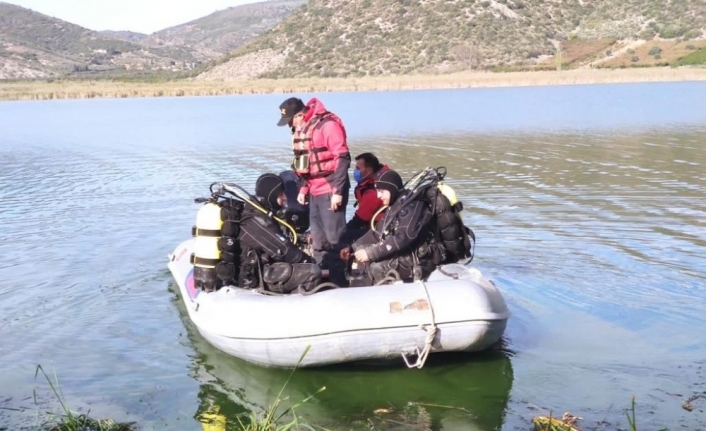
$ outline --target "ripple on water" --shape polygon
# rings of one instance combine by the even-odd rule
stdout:
[[[499,285],[513,312],[506,337],[515,374],[510,411],[519,412],[519,399],[553,408],[601,413],[619,405],[627,407],[631,394],[639,394],[647,409],[676,418],[668,394],[697,386],[696,360],[706,352],[700,330],[704,326],[706,209],[704,176],[706,128],[686,129],[656,129],[641,133],[610,131],[487,134],[462,132],[444,135],[402,133],[351,138],[353,156],[370,149],[407,179],[425,165],[448,167],[448,180],[466,206],[462,217],[477,233],[475,264]],[[201,352],[209,349],[185,337],[186,330],[167,286],[172,276],[165,270],[167,253],[189,235],[198,206],[192,199],[206,195],[212,181],[235,181],[251,191],[261,172],[285,170],[289,162],[287,134],[254,147],[252,136],[224,140],[230,130],[198,113],[207,126],[175,124],[152,111],[143,122],[116,108],[111,115],[92,123],[103,127],[128,116],[134,125],[99,140],[69,127],[42,141],[28,131],[12,131],[13,146],[0,145],[0,185],[2,237],[0,244],[0,325],[3,341],[0,346],[0,383],[9,382],[13,388],[32,385],[33,363],[49,364],[57,369],[67,392],[95,402],[112,401],[120,411],[139,411],[148,424],[173,414],[172,422],[193,419],[202,379],[215,360]],[[452,381],[450,367],[429,371]],[[274,374],[256,374],[280,385]],[[151,399],[152,407],[140,406],[138,399]],[[233,386],[232,390],[248,394],[249,387]],[[218,99],[227,105],[241,99]]]

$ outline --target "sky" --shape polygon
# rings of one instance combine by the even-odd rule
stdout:
[[[148,34],[169,27],[187,22],[226,8],[262,0],[0,0],[20,6],[97,31],[108,30],[128,30]]]

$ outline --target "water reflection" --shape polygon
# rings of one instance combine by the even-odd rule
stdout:
[[[505,389],[492,396],[496,382],[513,394],[504,428],[513,430],[521,399],[554,411],[583,410],[586,416],[620,422],[630,397],[635,394],[651,428],[704,428],[674,395],[702,391],[706,284],[706,150],[706,118],[704,82],[551,88],[327,94],[321,99],[347,122],[353,155],[372,150],[406,177],[427,165],[448,167],[450,182],[464,203],[464,220],[478,235],[474,264],[498,284],[513,314],[506,332],[511,348],[515,381],[505,382],[501,364],[511,360],[470,358],[415,370],[374,371],[354,368],[305,372],[291,386],[294,401],[326,384],[325,397],[306,406],[323,421],[325,417],[368,418],[391,399],[398,409],[408,401],[446,402],[473,410],[487,430],[499,426],[502,408],[491,404],[484,420],[485,397],[495,396],[503,406]],[[179,313],[167,299],[163,287],[171,278],[164,258],[188,235],[198,207],[193,202],[215,180],[236,181],[251,191],[260,172],[285,169],[291,154],[287,131],[274,125],[280,95],[247,97],[57,101],[0,104],[0,222],[3,226],[0,271],[0,393],[18,399],[33,385],[34,364],[54,364],[78,406],[112,405],[101,412],[120,420],[115,411],[130,411],[145,429],[175,428],[194,417],[199,384],[204,400],[232,399],[231,412],[261,408],[273,400],[287,374],[254,368],[212,350],[196,336],[181,345]],[[466,418],[457,410],[429,409],[437,424]],[[483,378],[465,367],[476,367],[493,378],[478,394],[465,392]],[[368,398],[357,396],[353,389],[370,389]],[[194,366],[194,380],[184,375],[185,366]],[[193,345],[205,358],[191,359]]]
[[[450,429],[496,430],[502,428],[513,380],[513,371],[509,352],[499,348],[484,353],[431,355],[423,370],[408,370],[402,362],[384,367],[360,364],[350,364],[295,371],[283,392],[283,397],[288,398],[281,410],[317,392],[322,388],[327,388],[297,410],[297,414],[303,414],[311,423],[335,429],[345,424],[346,428],[368,429],[371,420],[384,429],[392,429],[395,422],[408,421],[411,426],[415,420],[429,430]],[[290,375],[290,370],[264,368],[250,364],[220,352],[205,341],[188,318],[180,301],[179,308],[189,339],[198,353],[194,359],[193,377],[200,382],[199,405],[194,417],[217,410],[226,417],[229,424],[234,424],[236,415],[249,411],[262,412],[272,404]],[[379,409],[386,410],[384,414],[374,414]],[[170,290],[177,292],[174,284]]]

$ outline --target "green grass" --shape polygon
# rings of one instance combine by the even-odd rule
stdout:
[[[297,410],[327,388],[323,387],[311,395],[287,407],[283,406],[288,399],[282,396],[294,373],[298,368],[311,346],[307,346],[296,365],[292,370],[273,403],[262,413],[251,412],[247,414],[242,414],[235,417],[238,431],[283,431],[305,429],[313,431],[318,430],[326,431],[326,429],[303,422],[301,417],[297,415]],[[49,419],[38,427],[38,431],[138,431],[133,423],[118,423],[110,419],[94,419],[89,416],[90,412],[82,415],[73,411],[67,406],[56,373],[53,382],[41,366],[37,365],[35,373],[35,381],[41,372],[61,407],[61,413],[48,413]],[[216,409],[202,414],[199,419],[204,425],[204,429],[216,431],[225,431],[227,418]],[[33,392],[34,403],[38,405],[36,388]]]
[[[288,378],[280,390],[272,405],[271,404],[263,414],[257,414],[251,411],[249,414],[236,417],[240,431],[287,431],[291,429],[298,429],[302,427],[310,430],[314,430],[318,429],[323,430],[324,428],[314,426],[301,422],[296,413],[297,409],[325,390],[325,386],[321,388],[313,394],[285,409],[280,414],[278,412],[283,403],[288,398],[282,398],[283,392],[289,383],[293,375],[309,350],[311,346],[309,345],[304,351],[297,364],[292,370]],[[290,413],[293,418],[284,420]]]
[[[681,58],[672,64],[675,66],[696,65],[706,65],[706,49],[700,49],[686,56]]]
[[[52,381],[40,365],[37,365],[35,373],[35,381],[40,372],[42,373],[60,404],[62,410],[61,414],[48,413],[51,419],[40,426],[38,430],[47,431],[136,431],[132,423],[118,423],[110,419],[96,419],[92,418],[86,414],[81,414],[74,412],[68,407],[66,403],[58,381],[58,377],[54,373],[54,381]],[[37,398],[36,388],[33,392],[34,403],[38,405]]]

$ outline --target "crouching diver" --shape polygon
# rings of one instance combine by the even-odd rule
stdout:
[[[405,190],[400,175],[392,169],[382,173],[375,183],[377,194],[385,206],[382,219],[378,220],[374,227],[349,247],[341,252],[342,259],[347,259],[353,252],[358,262],[366,264],[366,275],[373,284],[380,284],[392,274],[404,281],[419,280],[428,276],[444,257],[434,257],[442,252],[443,247],[434,241],[433,213],[423,199],[407,199],[409,191]]]
[[[275,220],[253,205],[245,205],[237,238],[240,243],[240,264],[238,286],[246,288],[254,288],[261,282],[266,290],[278,293],[288,293],[298,288],[308,292],[321,282],[321,270],[312,258],[294,244],[282,233],[282,229]],[[286,199],[284,183],[281,177],[272,173],[262,174],[257,180],[255,190],[257,200],[261,207],[274,214],[282,210]]]
[[[289,293],[296,289],[301,293],[306,293],[321,285],[322,271],[313,259],[294,244],[297,239],[296,230],[280,218],[286,199],[284,184],[280,176],[268,173],[259,177],[256,183],[256,198],[235,184],[223,184],[219,191],[214,192],[212,183],[212,198],[196,200],[205,203],[197,215],[197,223],[192,229],[192,235],[196,237],[191,261],[194,266],[194,286],[205,291],[212,291],[228,285],[278,294]],[[284,225],[291,230],[293,239],[283,234]],[[224,190],[237,198],[229,198],[222,194]]]

